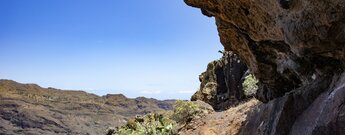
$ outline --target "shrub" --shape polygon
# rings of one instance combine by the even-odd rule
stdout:
[[[128,121],[126,125],[121,127],[117,128],[113,134],[118,135],[170,135],[174,134],[173,131],[174,126],[176,123],[163,115],[163,114],[155,113],[144,116],[144,118],[137,118],[129,120]]]
[[[258,82],[258,80],[251,74],[250,74],[246,76],[244,82],[243,81],[243,86],[244,94],[247,96],[251,96],[255,95],[258,88],[257,84]]]
[[[181,124],[188,122],[196,116],[201,113],[201,111],[198,105],[190,101],[188,101],[178,100],[177,102],[176,100],[173,116],[172,114],[172,119],[176,121],[178,123],[183,123]]]
[[[152,113],[147,115],[143,117],[137,117],[133,119],[128,120],[126,125],[121,127],[117,127],[116,129],[108,129],[107,134],[112,135],[173,135],[177,134],[178,130],[188,122],[195,117],[202,113],[204,111],[196,103],[189,101],[178,100],[175,104],[174,110],[173,112],[169,111],[165,111],[157,113]],[[207,109],[206,107],[205,110]]]

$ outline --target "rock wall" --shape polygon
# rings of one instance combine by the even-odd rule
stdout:
[[[234,51],[243,60],[247,63],[250,69],[260,81],[260,89],[257,98],[264,102],[267,102],[272,99],[283,96],[285,93],[309,83],[318,77],[331,73],[338,72],[344,68],[345,56],[344,57],[345,49],[344,45],[345,41],[345,26],[344,22],[345,12],[345,1],[341,0],[334,0],[330,1],[324,0],[256,0],[184,0],[188,5],[201,8],[203,14],[215,17],[221,41],[226,50]]]
[[[253,110],[242,130],[241,134],[275,134],[279,135],[292,134],[340,134],[344,133],[344,108],[345,90],[344,86],[345,50],[345,0],[184,0],[189,5],[195,7],[200,8],[204,15],[215,18],[221,42],[227,51],[232,51],[237,54],[244,61],[259,80],[259,89],[257,93],[256,98],[265,103]]]
[[[242,89],[242,85],[245,74],[247,70],[247,66],[239,59],[237,55],[230,52],[223,52],[223,57],[220,59],[209,63],[206,71],[202,73],[199,77],[200,83],[201,81],[200,89],[192,96],[191,100],[194,101],[201,100],[209,104],[216,110],[224,110],[232,106],[237,104],[241,101],[247,98],[244,94]]]
[[[345,112],[344,108],[345,98],[345,74],[337,75],[332,78],[323,78],[308,85],[297,89],[283,96],[261,105],[254,109],[249,114],[240,134],[245,135],[249,134],[268,135],[342,135],[345,131]]]

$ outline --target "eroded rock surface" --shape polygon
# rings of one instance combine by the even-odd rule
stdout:
[[[257,97],[262,101],[267,102],[272,99],[282,96],[286,93],[296,88],[307,84],[313,80],[313,76],[318,77],[327,74],[337,72],[344,68],[345,56],[344,57],[345,49],[344,45],[345,41],[345,25],[344,21],[345,15],[345,1],[341,0],[334,0],[330,1],[322,0],[297,0],[287,1],[288,5],[282,0],[215,0],[184,0],[189,5],[201,8],[203,14],[215,17],[221,41],[226,50],[233,51],[241,57],[248,65],[250,69],[260,81],[260,89]]]
[[[245,126],[243,126],[241,134],[245,135],[249,134],[272,135],[285,135],[289,134],[294,135],[342,135],[345,129],[345,117],[344,113],[345,93],[345,74],[338,75],[330,79],[328,78],[321,79],[305,87],[302,87],[279,98],[273,100],[266,104],[262,104],[258,107],[254,109],[249,114]]]
[[[199,76],[199,80],[201,81],[200,89],[193,95],[191,99],[192,101],[201,100],[211,105],[216,110],[223,110],[227,109],[231,106],[233,106],[237,104],[243,100],[247,98],[242,89],[242,85],[244,78],[245,74],[247,71],[247,66],[239,59],[237,55],[230,52],[223,52],[223,57],[208,64],[206,71]]]
[[[203,14],[210,17],[215,17],[220,38],[225,50],[234,52],[244,61],[259,80],[259,89],[257,93],[256,98],[265,103],[261,105],[249,115],[241,134],[275,134],[279,135],[292,134],[340,134],[344,133],[344,88],[345,48],[345,0],[299,0],[184,0],[189,5],[195,7],[200,8]]]

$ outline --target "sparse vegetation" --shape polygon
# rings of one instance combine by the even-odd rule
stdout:
[[[125,126],[115,129],[114,132],[115,135],[169,135],[173,134],[173,126],[175,125],[174,121],[170,120],[170,119],[165,117],[161,114],[157,113],[151,113],[153,114],[149,114],[142,118],[138,117],[134,119],[130,119]]]
[[[201,113],[200,107],[195,103],[190,101],[188,101],[178,100],[177,102],[176,100],[173,116],[172,114],[172,119],[179,123],[185,123],[189,121],[194,117]]]
[[[183,127],[186,123],[200,114],[201,114],[202,110],[196,103],[189,101],[178,100],[175,104],[174,111],[164,111],[157,113],[152,113],[142,117],[139,116],[133,119],[128,120],[126,125],[115,129],[109,129],[106,134],[113,135],[172,135],[177,134],[179,128]],[[108,133],[111,132],[110,134]]]
[[[255,77],[254,75],[250,74],[246,76],[244,82],[243,81],[243,86],[244,94],[247,96],[251,96],[255,94],[256,94],[256,92],[258,88],[257,84],[258,82],[258,81]]]

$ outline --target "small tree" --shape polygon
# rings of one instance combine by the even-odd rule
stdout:
[[[256,92],[258,88],[257,84],[258,82],[258,80],[251,74],[250,74],[246,76],[244,82],[243,81],[243,86],[244,94],[247,96],[254,96],[252,95],[256,94]]]

